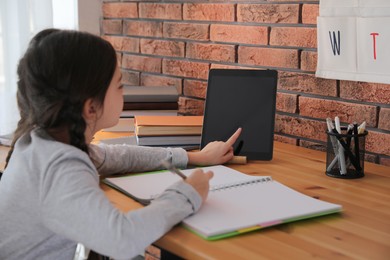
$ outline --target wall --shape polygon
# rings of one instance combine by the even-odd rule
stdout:
[[[103,36],[113,44],[118,53],[118,58],[122,68],[124,84],[148,86],[155,85],[175,85],[181,94],[179,101],[180,113],[202,115],[207,84],[208,69],[213,68],[275,69],[279,71],[275,136],[276,140],[314,149],[324,150],[326,138],[326,129],[325,118],[338,115],[343,123],[367,121],[369,133],[366,144],[366,160],[390,166],[390,85],[360,82],[321,79],[314,76],[317,54],[316,17],[318,13],[318,1],[277,1],[213,0],[207,1],[103,1],[103,15],[102,28]]]

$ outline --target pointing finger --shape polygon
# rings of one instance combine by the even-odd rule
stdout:
[[[226,144],[229,146],[233,146],[233,145],[236,141],[240,134],[241,134],[242,128],[238,128],[234,134],[226,141]]]

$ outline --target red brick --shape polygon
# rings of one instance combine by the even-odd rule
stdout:
[[[303,4],[302,9],[302,23],[305,24],[316,24],[317,22],[317,16],[319,16],[319,5],[317,4]]]
[[[103,20],[102,25],[102,29],[104,34],[122,34],[122,20]]]
[[[379,118],[379,123],[378,128],[385,130],[390,131],[390,108],[382,108],[380,109]]]
[[[162,22],[146,21],[124,21],[124,34],[138,36],[162,37],[162,34],[163,26]]]
[[[294,68],[298,68],[298,51],[296,50],[266,48],[252,47],[240,46],[238,50],[238,63],[242,64],[262,66],[273,67]]]
[[[296,113],[297,111],[297,103],[298,97],[296,94],[278,93],[277,92],[276,105],[276,110],[279,111],[290,113]]]
[[[380,157],[379,160],[379,162],[381,165],[388,166],[390,167],[390,157]]]
[[[120,52],[116,52],[117,59],[117,63],[118,67],[121,67],[122,61],[122,53]]]
[[[206,97],[207,86],[207,82],[195,80],[184,80],[184,84],[183,93],[185,96],[192,97],[196,97],[205,99]]]
[[[122,60],[122,67],[125,68],[135,70],[143,71],[160,73],[161,71],[161,60],[160,58],[148,57],[144,56],[128,55],[124,54]]]
[[[103,8],[102,6],[103,12],[103,17],[108,18],[138,18],[138,14],[137,3],[103,3]]]
[[[178,101],[179,107],[179,114],[190,115],[203,115],[204,113],[204,100],[201,100],[184,97],[179,97],[179,103]]]
[[[299,11],[299,5],[295,4],[237,4],[237,21],[240,22],[270,23],[298,23]]]
[[[326,123],[315,120],[308,119],[276,114],[275,127],[275,133],[285,134],[317,140],[325,142],[327,137],[326,134]]]
[[[377,103],[390,104],[390,84],[368,83],[364,82],[350,81],[340,81],[340,97],[347,99],[363,101],[368,102],[373,102]]]
[[[316,28],[289,27],[272,27],[270,35],[270,45],[279,46],[307,47],[312,48],[317,48],[317,35]]]
[[[184,57],[184,50],[185,46],[184,42],[174,41],[159,40],[149,39],[141,39],[140,45],[142,53],[149,54],[165,56],[182,57]]]
[[[164,32],[163,34],[165,38],[176,38],[185,39],[198,40],[202,40],[204,41],[209,39],[209,26],[210,25],[206,24],[180,23],[166,22],[165,22],[163,26],[163,30]]]
[[[210,4],[184,3],[183,8],[183,20],[196,20],[219,21],[230,21],[230,22],[234,21],[235,12],[234,8],[234,4]]]
[[[210,69],[248,69],[259,70],[258,68],[254,68],[241,66],[231,65],[220,64],[216,64],[212,63]]]
[[[314,150],[316,150],[326,152],[326,145],[320,143],[304,140],[299,140],[299,146],[307,148]]]
[[[377,107],[375,106],[352,103],[338,101],[334,100],[330,100],[307,97],[299,96],[299,107],[300,115],[309,117],[325,119],[328,117],[333,118],[339,115],[340,121],[347,124],[352,123],[355,121],[359,123],[366,121],[368,127],[375,127],[377,123],[376,116]]]
[[[317,52],[306,51],[302,51],[301,54],[301,70],[308,71],[316,71],[317,59]]]
[[[122,70],[122,81],[121,79],[122,84],[126,85],[137,86],[139,85],[139,80],[140,74],[139,72],[135,72],[126,70]]]
[[[175,86],[178,91],[179,94],[183,93],[182,92],[182,79],[178,78],[169,77],[164,75],[154,75],[142,73],[141,78],[141,85],[144,86]]]
[[[206,60],[218,61],[227,62],[234,62],[235,56],[235,46],[233,45],[210,44],[195,43],[187,43],[186,52],[186,57],[188,58]]]
[[[378,155],[365,153],[364,157],[364,161],[374,163],[378,163]]]
[[[123,37],[113,36],[108,36],[106,35],[101,38],[103,38],[109,42],[110,42],[112,46],[113,46],[116,51],[121,51],[122,49],[123,41]]]
[[[279,71],[278,82],[278,88],[281,89],[286,90],[303,92],[313,94],[317,94],[327,96],[337,96],[337,87],[336,80],[318,78],[311,74],[295,73]]]
[[[135,52],[139,52],[139,39],[137,38],[122,37],[116,36],[104,36],[104,38],[112,44],[115,50],[120,51]]]
[[[390,134],[386,133],[377,132],[371,131],[369,131],[367,136],[366,137],[366,151],[379,154],[390,156]]]
[[[181,20],[182,18],[182,9],[181,4],[165,3],[139,3],[139,17],[142,18],[160,19],[175,20]]]
[[[139,38],[124,37],[123,40],[122,50],[128,52],[133,52],[138,53],[139,51],[140,42]]]
[[[252,26],[232,25],[216,24],[212,24],[210,28],[210,40],[220,42],[229,42],[249,44],[253,44],[268,45],[268,27],[264,26]]]
[[[274,141],[276,141],[289,144],[296,145],[298,144],[298,139],[290,137],[280,135],[276,134],[274,136]]]
[[[209,67],[209,63],[194,62],[178,60],[163,59],[163,73],[165,74],[184,77],[202,79],[207,79],[208,75]]]

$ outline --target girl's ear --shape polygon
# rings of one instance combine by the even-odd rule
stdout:
[[[85,101],[83,109],[83,116],[86,121],[86,122],[95,121],[97,118],[97,112],[98,110],[95,101],[91,98]]]

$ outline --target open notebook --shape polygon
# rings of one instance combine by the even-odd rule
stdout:
[[[210,192],[207,200],[197,213],[183,220],[183,224],[192,231],[204,238],[210,240],[214,240],[270,226],[333,213],[341,211],[342,207],[336,204],[325,202],[302,194],[274,180],[268,176],[250,176],[224,166],[203,167],[204,171],[213,170],[214,176],[210,182]],[[105,179],[104,182],[146,205],[153,199],[157,197],[171,184],[181,180],[180,177],[167,171],[159,171],[150,173]],[[193,170],[183,170],[184,175],[189,175]]]

